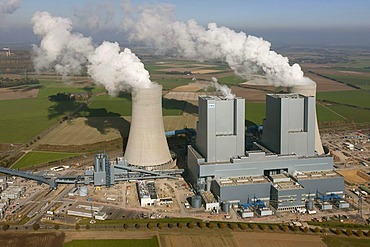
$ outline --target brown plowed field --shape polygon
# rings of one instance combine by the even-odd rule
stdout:
[[[239,97],[245,98],[246,101],[251,102],[263,102],[265,101],[267,92],[265,91],[260,90],[256,89],[246,88],[233,86],[231,89],[234,94]]]
[[[0,232],[0,246],[5,247],[62,247],[63,245],[65,236],[63,232],[43,233],[42,232],[38,233],[30,232],[32,233],[28,233],[22,232],[24,233],[8,232]]]
[[[310,73],[306,75],[311,79],[316,82],[317,86],[317,92],[324,92],[341,91],[356,90],[355,88],[347,86],[346,84],[340,83],[323,77]]]
[[[1,88],[0,91],[0,100],[9,100],[18,99],[29,98],[33,98],[37,97],[39,89],[26,89],[28,90],[22,89],[17,89]]]

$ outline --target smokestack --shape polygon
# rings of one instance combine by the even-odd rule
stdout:
[[[288,87],[288,92],[291,93],[297,93],[306,96],[312,96],[316,97],[316,82],[315,84],[312,80],[312,83],[306,84],[295,85],[291,87]],[[324,152],[322,144],[318,126],[317,119],[317,112],[315,115],[316,119],[314,120],[316,121],[315,125],[315,148],[316,152],[320,155],[324,154]]]
[[[132,119],[128,141],[124,157],[130,165],[144,167],[148,170],[159,170],[172,168],[175,165],[172,159],[168,146],[164,130],[162,114],[162,86],[158,85],[147,88],[134,88],[132,92]]]

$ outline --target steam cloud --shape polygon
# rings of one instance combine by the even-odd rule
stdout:
[[[120,91],[134,87],[150,87],[155,84],[149,80],[149,73],[136,55],[126,48],[121,52],[118,43],[103,42],[99,47],[95,48],[90,37],[85,37],[79,33],[72,33],[73,26],[71,20],[66,18],[52,16],[47,12],[36,12],[32,19],[34,33],[42,39],[40,46],[33,45],[33,49],[35,56],[33,60],[35,68],[38,72],[54,68],[56,72],[64,77],[74,74],[79,74],[83,66],[87,66],[89,74],[97,84],[101,84],[106,88],[110,95],[116,96]]]
[[[148,45],[155,47],[158,52],[164,54],[179,55],[189,59],[208,60],[224,60],[236,74],[246,79],[251,79],[251,75],[260,74],[265,75],[269,84],[277,86],[290,86],[300,84],[309,84],[315,82],[304,76],[300,66],[297,64],[290,66],[288,58],[282,56],[271,50],[271,44],[261,38],[249,35],[243,32],[236,32],[226,27],[220,27],[213,23],[208,24],[207,28],[202,27],[192,20],[185,23],[175,20],[174,13],[174,8],[170,5],[156,5],[152,6],[140,7],[138,15],[127,13],[123,23],[123,28],[130,33],[130,41],[141,41]],[[126,3],[124,8],[128,8]]]
[[[221,92],[222,95],[227,99],[234,99],[235,97],[236,96],[232,93],[230,88],[225,85],[223,85],[219,84],[217,78],[213,77],[212,76],[212,81],[211,86],[215,87],[217,91]]]
[[[5,14],[11,14],[17,10],[20,6],[22,2],[21,0],[0,0],[0,15]]]

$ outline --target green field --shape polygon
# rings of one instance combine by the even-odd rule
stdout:
[[[365,77],[348,75],[333,75],[325,74],[325,76],[342,82],[348,84],[354,85],[361,88],[362,89],[368,91],[370,90],[370,79],[369,77]]]
[[[369,245],[369,239],[362,239],[345,237],[329,236],[325,236],[323,237],[322,238],[323,242],[329,247],[337,247],[341,246],[354,247],[368,247]]]
[[[85,88],[87,86],[62,84],[62,82],[53,82],[49,80],[40,80],[41,87],[37,96],[37,98],[6,100],[2,100],[0,106],[0,116],[1,114],[0,128],[4,131],[0,131],[0,143],[24,143],[29,141],[37,136],[41,132],[48,127],[59,121],[62,117],[76,110],[80,105],[80,103],[67,101],[55,102],[49,101],[48,96],[61,92],[84,92],[87,90],[101,90],[101,88]]]
[[[265,117],[265,112],[266,104],[264,103],[254,103],[246,102],[245,110],[246,126],[255,125],[261,125],[263,124],[263,120]]]
[[[122,94],[118,97],[113,97],[109,95],[103,95],[95,96],[93,100],[89,105],[89,106],[85,108],[81,111],[79,113],[80,116],[89,117],[108,117],[127,116],[131,116],[131,109],[132,105],[131,100],[131,94]]]
[[[29,152],[24,156],[16,163],[11,167],[14,169],[18,169],[35,166],[39,164],[43,164],[49,162],[57,161],[63,159],[71,157],[77,156],[80,154],[72,153],[68,153],[48,152]]]
[[[235,85],[237,85],[246,81],[247,81],[247,80],[235,75],[231,76],[230,76],[218,78],[218,82],[222,84],[225,84],[230,86]]]
[[[317,93],[317,99],[320,100],[327,100],[327,101],[356,106],[364,108],[370,108],[370,93],[358,90],[350,90],[352,91],[348,91],[326,92],[321,92]]]
[[[53,108],[54,103],[49,101],[46,99],[34,98],[36,99],[28,99],[6,100],[1,101],[0,106],[0,113],[1,117],[0,126],[0,142],[5,143],[24,143],[36,136],[43,130],[59,120],[55,115]]]
[[[192,82],[193,81],[189,78],[180,78],[174,77],[176,78],[164,79],[159,79],[153,80],[156,82],[161,85],[162,85],[164,91],[165,90],[170,90],[177,87],[184,85],[186,85]]]
[[[347,119],[347,120],[352,121],[352,120],[357,123],[370,123],[370,110],[361,109],[348,106],[336,105],[332,105],[334,106],[329,106],[329,108]]]
[[[339,115],[329,106],[318,104],[316,106],[316,110],[317,114],[318,122],[324,122],[337,121],[346,120],[346,118]]]
[[[103,240],[98,239],[92,240],[74,240],[63,245],[65,247],[155,247],[159,246],[158,240],[156,236],[155,236],[151,239],[125,239],[119,240],[115,239]]]

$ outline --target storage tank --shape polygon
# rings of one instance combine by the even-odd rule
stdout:
[[[227,214],[229,213],[230,209],[230,203],[228,202],[223,202],[222,205],[222,211]]]
[[[307,200],[305,203],[306,209],[309,210],[313,210],[313,200]]]
[[[79,190],[79,196],[84,197],[88,195],[88,188],[84,186],[82,187],[80,187]]]
[[[124,156],[130,166],[131,165],[138,166],[148,170],[153,170],[170,169],[175,165],[173,161],[170,153],[165,135],[162,114],[162,86],[156,85],[149,88],[135,88],[132,92],[132,117],[128,141]]]
[[[197,209],[200,208],[201,208],[202,199],[200,195],[194,195],[191,199],[191,203],[192,207]]]
[[[316,83],[312,81],[312,83],[303,84],[299,85],[295,85],[291,87],[288,87],[288,92],[293,93],[297,93],[306,96],[312,96],[316,97]],[[316,152],[320,155],[322,155],[325,153],[324,152],[319,131],[317,120],[317,112],[315,115],[316,120],[315,118],[316,125],[315,128],[315,148]]]

